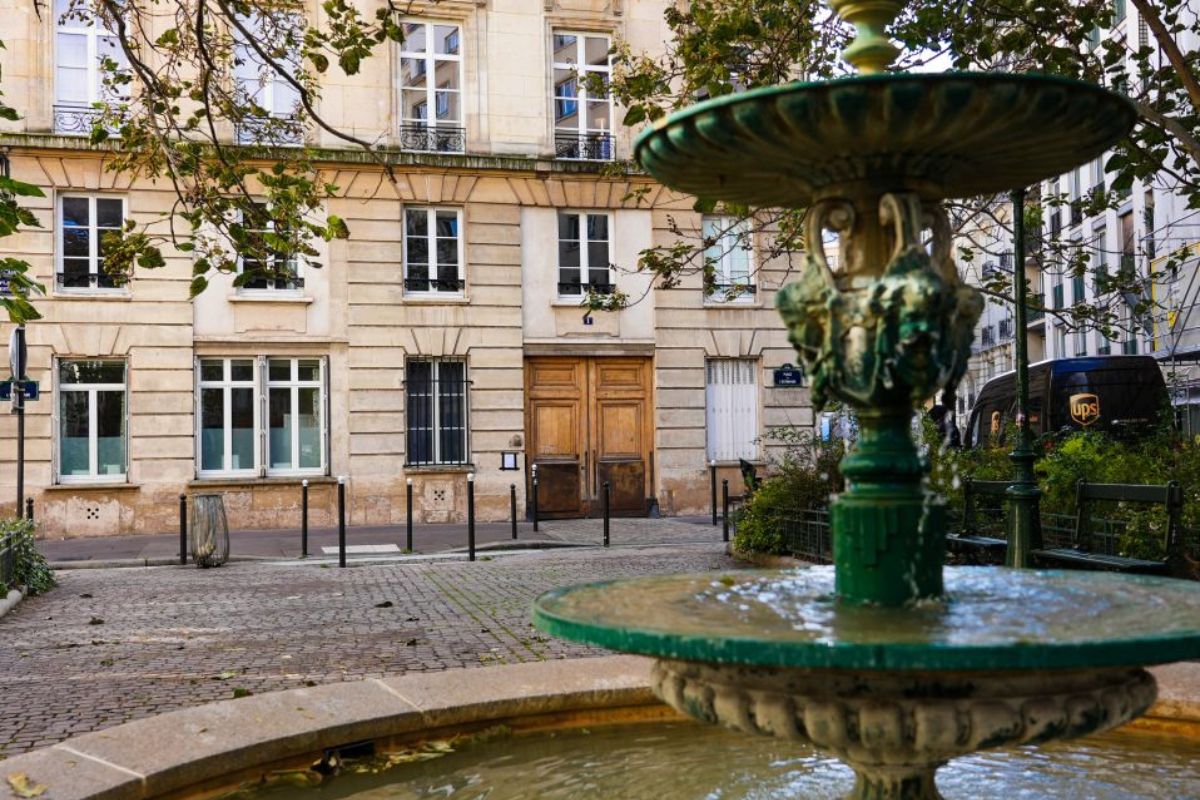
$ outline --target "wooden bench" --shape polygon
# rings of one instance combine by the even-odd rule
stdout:
[[[962,555],[977,563],[1003,563],[1007,545],[1006,524],[1007,490],[1011,483],[1005,481],[979,480],[967,478],[963,482],[964,504],[962,523],[959,532],[947,534],[946,538],[948,550],[957,555]],[[980,507],[980,499],[991,499],[1000,501],[985,508]],[[1000,536],[987,535],[998,532]]]
[[[1073,527],[1067,537],[1062,529],[1046,526],[1041,531],[1042,542],[1035,543],[1031,554],[1038,565],[1151,574],[1173,573],[1179,556],[1180,522],[1183,503],[1183,493],[1178,483],[1174,481],[1161,485],[1099,484],[1080,479],[1077,484],[1076,509]],[[1162,559],[1131,558],[1120,553],[1120,537],[1126,528],[1126,523],[1092,516],[1095,502],[1133,503],[1150,506],[1162,506],[1166,514],[1166,523],[1162,541]]]

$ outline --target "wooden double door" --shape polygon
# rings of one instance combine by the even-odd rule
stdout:
[[[526,360],[526,431],[529,468],[537,467],[539,516],[562,518],[602,514],[602,492],[605,481],[610,485],[610,512],[615,515],[645,515],[653,479],[652,371],[650,358],[615,357],[539,357]]]

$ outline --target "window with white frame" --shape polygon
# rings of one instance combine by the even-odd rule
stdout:
[[[86,482],[122,482],[126,481],[127,425],[127,403],[126,362],[114,360],[59,360],[57,372],[58,382],[57,389],[58,437],[57,444],[58,478],[61,483]]]
[[[752,460],[758,457],[758,431],[759,405],[757,383],[757,362],[752,359],[709,359],[706,363],[706,415],[708,459],[724,462],[742,459]]]
[[[238,260],[238,285],[240,289],[254,291],[296,292],[304,287],[302,258],[295,254],[289,254],[272,249],[268,240],[271,233],[286,238],[287,231],[272,218],[266,205],[254,204],[248,213],[253,219],[242,216],[242,223],[246,229],[251,247],[240,253]]]
[[[552,98],[556,157],[565,159],[610,160],[614,157],[612,133],[612,99],[607,87],[611,77],[610,40],[607,35],[578,32],[553,31],[552,36],[552,67],[553,79]]]
[[[256,12],[250,16],[238,18],[252,36],[236,31],[233,53],[233,73],[240,103],[253,104],[251,116],[235,122],[237,140],[244,144],[265,143],[277,145],[293,145],[301,143],[303,136],[297,117],[301,102],[300,92],[290,78],[300,73],[300,54],[299,38],[303,30],[303,18],[296,14],[277,12],[267,14]],[[264,58],[251,41],[251,36],[254,42],[271,42],[270,59]]]
[[[268,411],[267,432],[268,436],[267,463],[269,473],[296,473],[321,471],[325,462],[323,397],[324,375],[324,360],[317,358],[272,358],[267,360],[267,405]]]
[[[587,290],[600,294],[611,294],[614,289],[611,280],[610,265],[611,261],[609,215],[601,213],[573,212],[558,212],[558,295],[564,297],[579,297]]]
[[[197,474],[202,477],[272,475],[320,475],[326,471],[328,427],[325,409],[326,362],[323,357],[204,357],[197,360]]]
[[[470,459],[468,440],[469,396],[465,361],[457,359],[408,359],[406,367],[407,466],[467,464]]]
[[[258,463],[258,405],[256,401],[255,362],[253,358],[205,358],[198,361],[199,474],[255,474]]]
[[[706,276],[705,285],[706,300],[713,302],[750,300],[755,289],[752,282],[752,244],[749,221],[725,216],[706,216],[702,217],[702,235],[706,246],[705,251]]]
[[[411,21],[403,24],[403,41],[400,46],[401,146],[407,150],[443,152],[463,152],[465,148],[465,130],[463,126],[462,95],[462,61],[460,27],[456,24]]]
[[[120,235],[125,213],[125,201],[122,197],[87,195],[60,195],[58,201],[58,260],[56,274],[57,285],[64,290],[120,290],[121,280],[110,275],[104,270],[105,234]]]
[[[105,86],[102,62],[106,59],[116,63],[118,69],[127,68],[128,61],[115,36],[104,28],[89,9],[77,4],[72,12],[72,0],[55,0],[54,7],[56,25],[55,44],[54,128],[57,133],[89,133],[98,111],[93,107],[96,103],[125,101],[128,94],[115,86]]]
[[[405,208],[405,224],[403,248],[404,266],[404,285],[406,294],[418,295],[461,294],[464,286],[463,263],[463,245],[461,233],[462,210],[431,207]]]

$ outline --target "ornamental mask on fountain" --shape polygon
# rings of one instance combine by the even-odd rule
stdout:
[[[979,292],[961,281],[951,257],[951,234],[946,212],[940,203],[924,202],[914,193],[889,193],[867,200],[823,199],[809,209],[806,232],[808,252],[802,278],[780,290],[776,303],[789,329],[789,337],[812,379],[813,403],[819,410],[833,397],[856,407],[891,407],[922,403],[942,388],[950,395],[966,370],[973,330],[984,306]],[[841,269],[836,273],[830,268],[821,245],[824,230],[838,232]],[[923,231],[929,231],[930,245],[923,244]]]

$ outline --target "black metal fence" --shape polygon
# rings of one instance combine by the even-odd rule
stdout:
[[[780,527],[784,545],[789,555],[808,562],[819,564],[832,564],[833,558],[829,512],[827,508],[795,509],[781,516],[778,523]]]
[[[428,152],[465,153],[466,129],[460,126],[415,124],[403,124],[399,129],[401,149],[407,151]]]
[[[586,134],[582,135],[555,133],[555,156],[560,159],[602,161],[609,161],[614,159],[613,137],[609,134],[601,133]]]

